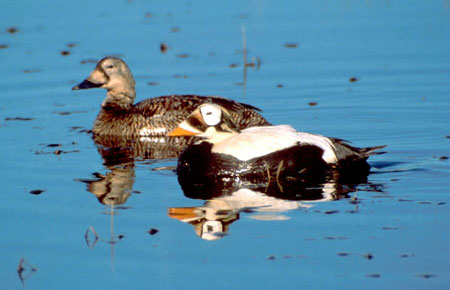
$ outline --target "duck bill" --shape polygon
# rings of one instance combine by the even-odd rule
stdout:
[[[101,68],[97,65],[97,68],[93,70],[89,76],[84,81],[77,85],[72,88],[72,90],[78,90],[95,88],[99,88],[108,83],[109,79],[109,78]]]
[[[175,128],[175,129],[168,133],[168,136],[195,136],[199,134],[199,132],[195,132],[193,131],[187,130],[179,126],[180,127]]]
[[[98,88],[102,86],[104,84],[99,83],[95,83],[90,81],[91,80],[85,79],[84,81],[73,87],[72,86],[72,90],[81,90],[85,89]]]
[[[191,220],[199,217],[198,216],[195,212],[198,209],[195,207],[181,207],[179,208],[169,208],[168,211],[168,216],[174,219],[177,219],[182,221],[185,220]]]

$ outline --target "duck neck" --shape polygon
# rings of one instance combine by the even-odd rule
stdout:
[[[209,136],[207,138],[208,141],[213,144],[216,144],[233,136],[239,133],[231,132],[216,132],[216,133]]]
[[[135,98],[135,93],[134,88],[130,88],[129,90],[109,90],[102,104],[102,107],[117,107],[121,109],[130,109],[133,105]]]

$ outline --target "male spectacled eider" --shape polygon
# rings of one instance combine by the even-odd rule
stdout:
[[[370,155],[383,153],[374,151],[386,147],[381,146],[362,148],[357,148],[340,139],[326,137],[297,131],[288,125],[254,127],[241,130],[230,118],[230,114],[226,108],[213,104],[202,104],[191,115],[169,134],[169,136],[190,136],[194,135],[206,138],[188,147],[181,155],[178,162],[177,171],[179,176],[212,179],[220,177],[227,178],[234,178],[257,179],[264,176],[270,179],[274,177],[278,179],[287,177],[302,178],[321,176],[338,172],[347,172],[361,174],[368,174],[370,166],[366,161]]]
[[[205,102],[216,103],[228,109],[232,120],[241,129],[252,126],[258,126],[271,125],[257,112],[258,109],[250,105],[244,104],[225,98],[213,96],[181,95],[162,96],[145,100],[133,105],[135,98],[135,81],[129,67],[122,59],[111,57],[106,57],[99,61],[96,67],[89,77],[79,84],[73,87],[72,90],[77,90],[95,88],[105,88],[107,93],[93,127],[93,135],[104,135],[129,137],[152,136],[165,136],[200,105]]]

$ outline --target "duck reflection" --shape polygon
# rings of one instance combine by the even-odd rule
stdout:
[[[155,163],[161,160],[176,159],[192,138],[168,137],[145,137],[148,139],[136,140],[131,140],[119,137],[109,136],[98,136],[94,135],[93,139],[103,160],[103,165],[109,171],[104,174],[96,172],[92,173],[93,178],[87,179],[76,179],[87,184],[87,190],[98,198],[99,202],[106,205],[120,205],[125,203],[132,193],[135,179],[135,161],[144,161],[148,163]]]
[[[284,220],[289,218],[285,213],[293,210],[306,209],[313,207],[315,203],[335,200],[349,197],[350,193],[358,190],[360,186],[365,185],[365,190],[380,191],[380,185],[368,183],[364,176],[360,176],[353,180],[343,177],[324,177],[323,182],[316,180],[291,181],[287,180],[267,183],[267,180],[258,181],[228,180],[216,180],[208,182],[185,179],[179,176],[179,181],[186,197],[205,200],[203,205],[195,207],[185,207],[169,208],[167,213],[170,217],[192,225],[197,236],[206,240],[216,240],[220,239],[229,233],[230,225],[239,219],[241,213],[249,214],[249,218],[261,220]],[[354,202],[357,206],[357,201],[355,197]]]

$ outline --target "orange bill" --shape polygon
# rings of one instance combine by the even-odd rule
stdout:
[[[182,128],[180,127],[178,127],[168,133],[168,136],[194,136],[199,134],[197,132],[193,132]]]
[[[181,220],[196,218],[198,217],[196,213],[195,214],[196,207],[181,207],[177,208],[170,208],[168,209],[168,213],[169,217],[176,219]]]

